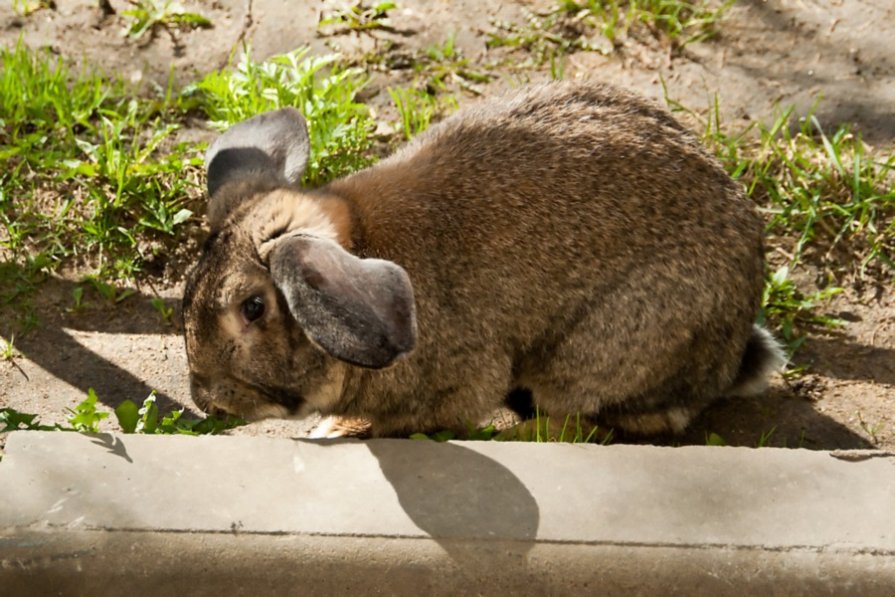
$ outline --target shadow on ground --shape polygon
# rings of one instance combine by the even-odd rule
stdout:
[[[705,410],[691,425],[681,438],[668,438],[668,443],[683,445],[703,445],[721,440],[724,445],[755,447],[779,447],[824,450],[847,449],[869,449],[875,447],[872,443],[829,416],[818,411],[814,402],[798,395],[794,389],[786,387],[772,389],[766,396],[751,398],[728,398],[720,400]]]
[[[62,382],[77,389],[84,397],[91,388],[95,390],[101,402],[113,408],[126,398],[137,400],[155,391],[159,408],[163,412],[182,407],[181,402],[164,392],[160,392],[148,375],[137,367],[124,365],[119,357],[133,350],[133,335],[176,336],[181,333],[179,300],[136,291],[119,302],[110,301],[84,284],[79,284],[56,278],[51,278],[41,283],[33,298],[35,314],[39,323],[28,332],[15,334],[14,347],[21,356]],[[78,332],[92,332],[114,336],[103,342],[109,348],[104,356],[86,346]],[[17,314],[21,314],[25,305],[14,300],[2,308],[5,321],[14,321]],[[150,302],[160,298],[165,309],[170,310],[171,316],[166,320]],[[76,288],[84,289],[81,307],[75,307],[73,295]],[[28,374],[13,359],[12,363],[27,380]],[[14,332],[1,329],[4,337],[10,337]]]

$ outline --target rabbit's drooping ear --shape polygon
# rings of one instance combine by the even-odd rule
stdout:
[[[310,339],[333,357],[355,365],[371,368],[383,368],[413,349],[416,339],[416,319],[413,292],[407,272],[395,263],[377,259],[361,259],[346,251],[334,241],[308,236],[298,235],[282,239],[270,254],[270,269],[274,282],[284,294],[292,314]]]
[[[219,137],[208,149],[205,160],[208,192],[211,199],[209,205],[209,220],[213,229],[218,226],[237,203],[257,191],[263,191],[282,186],[297,186],[306,167],[309,155],[309,140],[306,122],[301,114],[295,108],[285,108],[261,114],[234,125]],[[244,183],[239,192],[219,193],[224,186],[233,182]]]

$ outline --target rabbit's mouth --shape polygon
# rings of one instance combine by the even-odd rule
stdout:
[[[284,391],[258,388],[254,388],[256,391],[240,400],[229,403],[222,401],[213,401],[202,408],[206,413],[221,417],[229,415],[237,416],[249,422],[272,418],[294,418],[301,410],[305,402],[301,397]]]
[[[293,416],[300,412],[306,401],[303,397],[292,390],[277,387],[264,386],[257,388],[265,399],[285,409],[289,416]]]
[[[206,378],[193,374],[191,380],[192,398],[197,407],[207,414],[219,417],[231,415],[250,421],[268,418],[286,418],[295,416],[306,403],[305,399],[299,394],[289,389],[231,379],[219,384],[208,383]]]

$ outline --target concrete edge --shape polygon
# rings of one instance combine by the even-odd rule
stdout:
[[[895,571],[895,454],[876,451],[821,453],[804,450],[451,442],[443,444],[408,440],[324,441],[216,437],[190,438],[14,432],[0,467],[0,586],[4,595],[128,593],[132,595],[291,594],[607,594],[766,595],[833,594],[891,595]]]
[[[320,595],[370,594],[587,594],[634,594],[742,595],[745,588],[752,595],[822,595],[827,594],[890,595],[895,583],[895,559],[890,554],[882,566],[879,556],[841,551],[771,551],[760,549],[682,546],[594,545],[542,543],[533,546],[511,541],[435,541],[426,539],[231,533],[161,533],[126,531],[79,531],[49,532],[20,530],[0,535],[2,583],[6,595],[57,594],[95,596],[127,588],[130,595],[221,595],[309,594]]]

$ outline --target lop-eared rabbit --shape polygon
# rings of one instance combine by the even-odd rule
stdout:
[[[605,84],[555,83],[532,87],[467,108],[433,127],[377,165],[312,191],[298,186],[310,152],[306,122],[291,108],[261,114],[233,126],[213,143],[207,154],[210,235],[187,281],[183,309],[193,399],[205,412],[230,413],[249,419],[302,416],[315,411],[347,420],[365,419],[374,437],[440,429],[464,430],[498,408],[513,389],[527,389],[542,413],[555,417],[578,413],[634,434],[680,432],[712,399],[762,393],[768,376],[784,362],[769,332],[755,325],[763,283],[763,223],[739,187],[668,112],[641,97]]]

